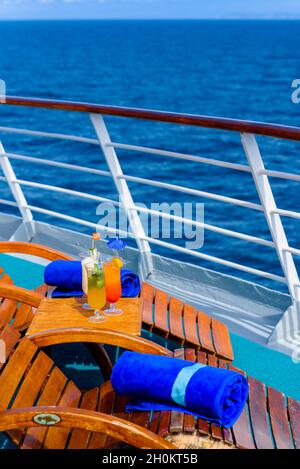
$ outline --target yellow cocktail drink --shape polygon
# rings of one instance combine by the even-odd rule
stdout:
[[[90,321],[95,322],[101,321],[106,318],[100,315],[100,310],[104,307],[106,303],[106,299],[105,282],[104,272],[100,266],[96,264],[92,267],[87,267],[88,281],[88,302],[91,307],[95,309],[95,315],[89,318]]]

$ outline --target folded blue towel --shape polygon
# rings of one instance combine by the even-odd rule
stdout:
[[[66,292],[71,291],[80,291],[82,295],[82,271],[81,262],[77,261],[55,260],[47,265],[44,271],[44,280],[47,285],[52,286],[56,286],[58,289]]]
[[[118,395],[130,397],[133,401],[126,406],[126,412],[134,411],[175,410],[196,416],[225,427],[230,428],[238,418],[242,412],[248,396],[248,383],[244,376],[234,371],[208,366],[174,358],[128,352],[124,352],[114,367],[112,372],[111,381],[113,388]]]
[[[52,297],[70,297],[81,296],[84,294],[82,290],[82,270],[80,261],[72,261],[56,260],[47,265],[44,272],[44,280],[47,285],[58,287],[52,292]],[[121,269],[122,297],[135,297],[139,295],[140,289],[140,283],[138,275],[126,269]]]

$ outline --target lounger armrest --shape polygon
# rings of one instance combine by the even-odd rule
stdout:
[[[21,287],[16,286],[3,283],[2,284],[0,280],[0,298],[5,298],[21,302],[36,308],[40,305],[40,302],[45,298],[38,293],[31,291],[27,290]]]
[[[144,338],[112,330],[79,328],[65,328],[61,329],[55,329],[45,332],[35,333],[26,337],[36,344],[40,348],[57,344],[72,343],[93,343],[117,346],[126,349],[142,353],[146,353],[167,356],[172,356],[172,352],[165,348],[155,343]]]
[[[21,242],[14,242],[8,241],[10,242],[0,242],[0,253],[19,253],[26,254],[46,259],[53,261],[58,259],[67,260],[72,260],[72,258],[64,253],[49,247],[33,243]]]
[[[48,407],[37,407],[9,410],[0,413],[0,431],[7,431],[17,429],[30,427],[53,426],[72,429],[73,428],[86,430],[94,432],[107,434],[111,437],[136,447],[146,449],[175,449],[173,445],[150,431],[132,423],[114,416],[98,412],[66,407],[46,406]]]

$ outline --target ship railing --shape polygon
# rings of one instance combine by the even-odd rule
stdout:
[[[300,182],[300,175],[266,169],[255,136],[260,135],[289,140],[300,141],[300,128],[246,121],[127,108],[71,102],[12,97],[7,97],[4,104],[89,113],[96,137],[90,138],[79,136],[9,127],[0,127],[1,132],[59,139],[94,145],[101,148],[108,167],[108,171],[76,165],[49,159],[8,152],[0,142],[0,164],[4,175],[0,179],[9,184],[14,201],[0,199],[0,203],[19,209],[30,238],[34,229],[34,212],[87,227],[125,235],[121,230],[107,227],[58,211],[49,210],[39,206],[28,204],[22,188],[28,187],[60,193],[98,202],[105,202],[123,208],[128,216],[131,230],[129,234],[136,242],[141,257],[143,278],[149,278],[153,270],[151,248],[152,244],[177,252],[190,255],[200,259],[286,284],[294,304],[300,305],[299,278],[293,256],[300,256],[300,250],[289,245],[281,217],[300,218],[299,212],[278,208],[268,178],[280,178],[292,181]],[[246,156],[248,164],[239,164],[177,152],[111,141],[103,116],[111,116],[124,117],[231,131],[239,133]],[[124,150],[189,161],[252,174],[260,204],[249,201],[209,192],[161,181],[124,174],[116,150]],[[234,205],[263,213],[271,236],[270,240],[223,228],[181,216],[140,206],[134,203],[128,182],[154,187]],[[144,230],[141,218],[142,213],[149,214],[197,227],[229,237],[272,248],[276,251],[282,269],[283,275],[279,275],[225,259],[213,256],[200,251],[186,248],[168,241],[147,236]],[[112,179],[116,188],[118,200],[56,186],[18,178],[13,167],[13,162],[18,160],[30,164],[36,164],[92,174]]]

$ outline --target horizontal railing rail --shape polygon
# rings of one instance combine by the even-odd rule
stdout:
[[[89,103],[30,98],[7,96],[4,104],[34,107],[38,108],[62,110],[114,116],[141,119],[170,123],[195,126],[229,131],[250,133],[278,138],[295,140],[300,141],[300,128],[275,124],[216,117],[176,113],[115,106],[93,104]]]
[[[96,133],[96,138],[12,127],[0,126],[0,132],[27,135],[34,137],[51,138],[94,145],[102,149],[109,171],[67,163],[48,158],[31,156],[17,153],[7,152],[1,146],[0,161],[5,176],[0,181],[7,181],[15,198],[15,202],[0,198],[0,203],[19,208],[27,223],[31,222],[32,213],[38,213],[88,227],[122,235],[126,234],[121,230],[101,225],[69,215],[27,203],[22,191],[23,187],[54,192],[97,202],[105,202],[124,209],[128,215],[131,231],[127,235],[136,241],[145,266],[144,271],[148,276],[151,272],[151,248],[152,244],[214,263],[286,284],[293,298],[299,282],[292,256],[300,256],[300,250],[288,244],[281,222],[280,216],[300,219],[300,212],[278,208],[274,200],[268,178],[273,177],[300,183],[300,175],[286,172],[269,170],[265,169],[254,135],[300,141],[300,128],[273,124],[206,116],[176,113],[83,103],[31,98],[7,97],[4,104],[89,113]],[[139,119],[183,125],[188,125],[240,133],[249,164],[241,164],[168,150],[111,141],[102,116],[110,116]],[[115,150],[141,153],[163,157],[202,164],[250,174],[254,179],[260,203],[256,203],[249,201],[166,182],[136,176],[123,173]],[[174,214],[139,206],[132,199],[127,183],[135,183],[233,205],[264,213],[270,230],[272,241],[266,239],[227,229]],[[140,217],[143,213],[201,228],[221,235],[264,246],[276,250],[284,275],[283,276],[210,255],[175,244],[148,236],[144,231]],[[28,164],[42,165],[67,170],[82,172],[113,179],[120,201],[63,187],[23,179],[16,176],[10,161],[18,161]]]
[[[106,145],[114,148],[119,149],[138,152],[147,153],[159,156],[181,159],[198,163],[208,164],[209,165],[221,167],[251,173],[249,166],[227,162],[219,160],[213,159],[181,153],[164,150],[162,150],[141,146],[125,144],[117,143],[112,142],[112,143]]]
[[[152,180],[128,175],[119,176],[119,179],[123,179],[127,181],[134,182],[155,187],[157,187],[170,190],[204,198],[212,199],[221,202],[223,202],[259,211],[263,211],[263,207],[258,204],[236,198],[228,197],[204,191],[201,191],[183,186],[157,181]]]
[[[37,183],[32,181],[23,180],[17,178],[17,179],[13,180],[13,183],[17,183],[22,186],[26,186],[54,192],[61,193],[81,198],[83,198],[99,202],[109,203],[115,206],[120,206],[120,202],[111,199],[98,196],[91,194],[73,190],[71,189],[41,183]]]
[[[52,138],[55,139],[73,141],[83,143],[91,144],[100,146],[97,139],[87,138],[89,137],[77,136],[71,135],[51,132],[47,132],[11,127],[0,126],[0,132],[18,134],[35,136],[40,137]]]
[[[0,204],[1,204],[14,207],[18,207],[18,204],[16,202],[5,199],[0,199]]]
[[[101,170],[93,168],[77,165],[66,163],[60,162],[53,160],[39,158],[22,155],[13,153],[9,153],[5,152],[4,154],[11,159],[30,162],[37,164],[44,165],[72,170],[82,172],[93,174],[105,177],[111,178],[111,173],[108,171]]]

